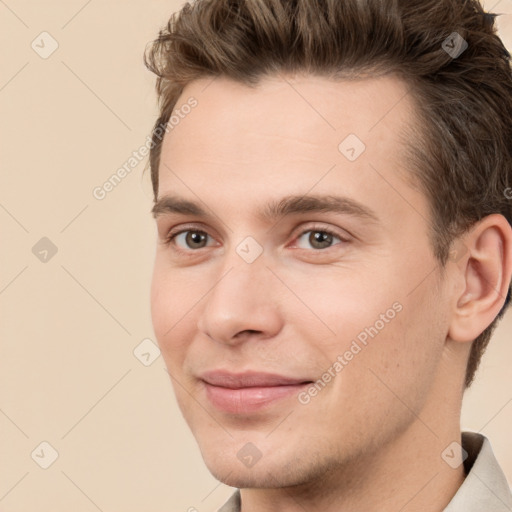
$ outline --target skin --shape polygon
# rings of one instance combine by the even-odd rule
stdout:
[[[442,511],[465,478],[462,464],[453,470],[440,456],[452,441],[460,442],[460,413],[465,369],[471,341],[489,325],[503,305],[512,271],[511,229],[500,214],[484,218],[459,241],[465,248],[463,258],[448,262],[442,275],[428,238],[429,206],[426,196],[406,179],[408,171],[399,135],[415,122],[413,99],[402,81],[392,76],[337,82],[322,77],[275,75],[252,89],[224,78],[198,80],[186,86],[176,108],[194,95],[199,105],[164,137],[160,166],[158,199],[171,194],[202,203],[213,215],[210,219],[188,214],[162,213],[156,216],[158,237],[151,294],[152,322],[182,413],[197,441],[207,467],[216,478],[230,486],[242,488],[242,511]],[[213,407],[198,376],[206,370],[265,371],[317,381],[349,347],[354,339],[397,302],[403,307],[325,387],[305,405],[293,395],[252,414],[228,414]],[[267,202],[289,195],[342,194],[373,210],[378,222],[340,213],[301,213],[266,222],[255,214]],[[366,150],[352,163],[338,149],[339,143],[352,132],[366,144]],[[250,265],[235,252],[237,245],[251,235],[264,252]],[[207,232],[205,247],[195,248],[182,234],[169,244],[163,243],[171,229]],[[241,463],[236,453],[250,441],[262,455],[251,468]],[[321,249],[311,235],[325,227],[337,234]]]

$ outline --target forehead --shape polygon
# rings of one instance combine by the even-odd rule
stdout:
[[[415,120],[412,97],[405,83],[393,76],[346,81],[308,75],[293,76],[266,77],[254,89],[223,77],[196,80],[187,86],[176,104],[175,113],[193,97],[198,105],[179,116],[180,122],[166,133],[162,147],[159,175],[159,196],[173,192],[192,199],[191,190],[206,193],[226,191],[268,196],[272,189],[290,193],[305,193],[314,186],[316,192],[325,192],[342,184],[345,193],[371,196],[375,191],[377,181],[389,181],[377,184],[389,195],[390,187],[396,185],[401,171],[408,172],[401,139]]]

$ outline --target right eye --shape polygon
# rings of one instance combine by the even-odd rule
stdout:
[[[165,241],[167,245],[175,244],[180,251],[188,251],[196,249],[201,249],[207,246],[205,243],[210,235],[204,231],[193,229],[189,229],[183,230],[169,233]]]

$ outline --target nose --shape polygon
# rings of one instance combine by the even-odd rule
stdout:
[[[278,297],[283,294],[279,292],[279,281],[265,264],[265,260],[261,255],[256,261],[249,263],[244,262],[235,254],[223,268],[222,274],[217,277],[216,282],[206,297],[197,325],[200,331],[216,342],[229,345],[235,345],[240,344],[249,339],[263,339],[275,337],[282,328],[283,319]]]

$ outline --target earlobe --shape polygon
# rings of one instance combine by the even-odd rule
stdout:
[[[453,308],[448,336],[452,340],[462,342],[471,342],[483,332],[493,321],[500,311],[505,301],[509,287],[512,274],[512,228],[502,215],[494,214],[486,217],[474,225],[472,229],[464,236],[463,243],[466,250],[464,256],[456,263],[458,270],[454,269],[454,278],[457,282],[454,287]]]

